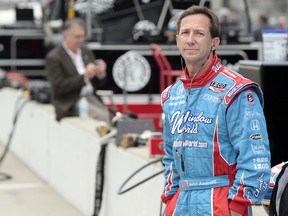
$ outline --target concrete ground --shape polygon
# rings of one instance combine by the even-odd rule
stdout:
[[[0,166],[0,215],[3,216],[83,216],[50,187],[40,179],[30,170],[15,157],[12,154],[8,153]],[[2,155],[3,150],[3,146],[0,145],[0,155]],[[11,179],[4,179],[7,175],[11,176]]]
[[[56,192],[38,177],[14,156],[10,153],[8,153],[0,165],[0,215],[3,216],[84,216],[67,202]],[[253,209],[253,216],[267,216],[262,206],[255,206]],[[2,154],[4,146],[0,145],[0,157]],[[11,176],[11,179],[5,179],[6,174],[7,175]]]

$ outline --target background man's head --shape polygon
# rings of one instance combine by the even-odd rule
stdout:
[[[71,51],[76,52],[77,49],[80,48],[85,40],[86,34],[86,28],[85,24],[83,20],[79,18],[74,18],[76,19],[70,19],[66,21],[65,22],[63,26],[62,32],[63,34],[63,41],[65,44]]]

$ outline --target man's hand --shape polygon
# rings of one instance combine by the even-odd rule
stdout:
[[[96,76],[96,70],[97,68],[95,64],[91,63],[89,63],[86,67],[85,78],[89,80],[90,80]]]
[[[106,62],[104,60],[100,59],[98,59],[96,64],[94,63],[89,63],[86,67],[86,69],[85,78],[89,80],[93,79],[95,76],[101,79],[102,78],[106,76]]]
[[[105,61],[102,59],[97,59],[97,62],[95,63],[96,67],[96,76],[100,79],[105,77],[106,75],[106,70],[107,66]]]

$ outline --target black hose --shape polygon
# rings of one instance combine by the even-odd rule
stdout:
[[[120,195],[125,193],[138,186],[143,183],[164,172],[165,169],[162,170],[142,180],[128,188],[124,190],[123,189],[124,187],[132,178],[134,176],[139,172],[145,168],[155,163],[162,161],[162,158],[160,158],[146,164],[138,169],[128,177],[120,187],[118,191],[118,195]]]
[[[0,158],[0,167],[10,148],[11,143],[14,133],[19,114],[20,114],[25,104],[29,101],[28,98],[16,109],[16,110],[14,114],[13,123],[12,128],[9,135],[7,143],[2,154]],[[1,176],[5,177],[0,179],[1,180],[5,180],[10,179],[13,177],[9,175],[4,173],[0,173],[0,177]],[[17,100],[16,104],[18,107],[19,100],[24,96],[22,96]]]
[[[0,158],[0,167],[10,147],[12,138],[13,137],[16,126],[17,121],[18,117],[24,106],[29,100],[25,100],[19,107],[16,111],[15,116],[14,114],[12,129],[9,135],[7,144],[6,145],[3,153],[2,154]]]

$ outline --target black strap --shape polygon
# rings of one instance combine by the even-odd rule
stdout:
[[[281,197],[279,211],[279,215],[282,216],[280,215],[287,216],[288,214],[288,205],[287,207],[288,199],[288,184],[286,184],[286,186]]]
[[[98,216],[101,208],[103,194],[104,182],[104,172],[105,162],[106,150],[108,143],[104,143],[106,144],[102,144],[101,147],[97,163],[96,170],[95,192],[95,193],[94,212],[92,216]]]
[[[276,201],[277,191],[278,193],[279,182],[280,178],[281,178],[285,171],[288,166],[288,163],[287,163],[282,166],[282,169],[279,174],[276,180],[275,185],[273,189],[272,194],[270,201],[269,210],[269,216],[283,216],[277,212]]]

